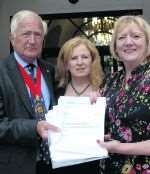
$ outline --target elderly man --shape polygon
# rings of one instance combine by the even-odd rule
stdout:
[[[27,10],[23,10],[16,13],[13,17],[11,23],[11,33],[10,37],[14,52],[8,57],[0,60],[0,170],[2,174],[8,174],[12,173],[17,174],[46,174],[52,172],[47,143],[48,130],[57,131],[57,127],[49,124],[45,121],[45,114],[52,106],[54,104],[53,87],[54,69],[49,65],[44,63],[40,58],[44,36],[46,33],[47,27],[39,15],[32,11]]]

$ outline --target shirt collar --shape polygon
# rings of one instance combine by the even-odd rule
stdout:
[[[21,66],[25,67],[29,64],[15,52],[14,51],[14,56],[18,64],[23,65]],[[37,61],[36,58],[33,62],[33,63],[37,68]]]

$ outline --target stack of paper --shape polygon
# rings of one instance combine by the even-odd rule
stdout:
[[[89,97],[70,97],[64,96],[59,98],[58,105],[54,106],[53,110],[50,110],[46,116],[48,122],[57,126],[60,128],[60,132],[49,132],[49,141],[51,156],[52,164],[53,168],[55,168],[72,165],[97,160],[102,158],[106,158],[108,154],[106,149],[99,146],[96,141],[97,139],[104,140],[104,122],[106,103],[106,97],[98,97],[96,104],[91,104]]]

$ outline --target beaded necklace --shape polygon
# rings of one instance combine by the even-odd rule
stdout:
[[[71,80],[70,84],[73,90],[77,96],[80,96],[89,88],[90,84],[89,84],[79,92],[74,86]]]

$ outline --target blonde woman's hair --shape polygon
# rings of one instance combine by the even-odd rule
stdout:
[[[102,85],[103,81],[103,72],[102,67],[100,62],[101,62],[98,50],[92,42],[86,38],[79,36],[78,36],[71,39],[64,43],[64,44],[60,50],[57,60],[56,73],[56,79],[59,83],[58,84],[59,87],[64,87],[68,84],[71,79],[70,73],[68,71],[66,67],[67,62],[70,58],[74,48],[82,44],[86,46],[86,47],[90,52],[92,59],[92,63],[90,75],[90,82],[93,89],[97,89]]]
[[[127,16],[123,16],[119,18],[118,19],[115,24],[110,45],[110,51],[113,57],[118,60],[120,61],[120,59],[117,53],[116,49],[116,45],[117,35],[122,29],[131,24],[135,24],[140,28],[138,29],[142,30],[145,36],[147,45],[147,52],[144,54],[146,55],[145,59],[148,58],[149,60],[150,54],[150,27],[147,21],[142,18],[144,17],[140,16],[136,16],[128,15]]]
[[[45,36],[47,33],[47,23],[44,21],[42,19],[36,12],[28,10],[21,10],[15,14],[14,15],[12,18],[10,27],[10,31],[12,35],[15,35],[16,33],[17,27],[18,29],[18,24],[25,18],[29,16],[32,16],[38,19],[39,19],[39,20],[41,23],[43,36]]]

